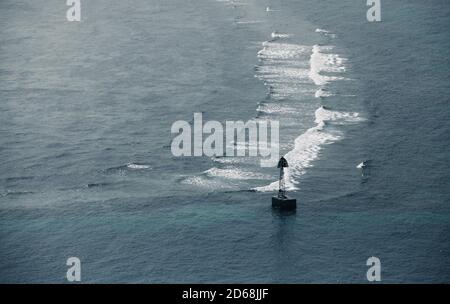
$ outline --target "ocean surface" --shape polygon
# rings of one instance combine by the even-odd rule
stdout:
[[[79,257],[83,283],[366,283],[367,259],[373,256],[380,258],[382,283],[450,282],[450,110],[448,93],[450,88],[450,3],[445,0],[382,0],[382,22],[367,22],[365,1],[261,0],[183,0],[81,1],[81,22],[67,22],[65,0],[4,0],[0,2],[0,283],[65,283],[68,257]],[[284,155],[290,164],[287,187],[298,202],[297,212],[281,212],[271,209],[271,198],[277,186],[277,168],[261,168],[258,157],[174,157],[171,152],[171,125],[178,120],[192,121],[194,113],[202,112],[204,120],[280,121],[280,155]]]

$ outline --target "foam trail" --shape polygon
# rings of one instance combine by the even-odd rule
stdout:
[[[328,30],[318,28],[314,31],[317,33],[319,33],[325,36],[332,38],[336,38],[337,36],[337,35],[328,31]]]
[[[334,47],[330,45],[315,45],[311,47],[268,42],[264,44],[264,49],[257,54],[259,58],[272,64],[259,70],[262,79],[269,85],[273,94],[281,91],[287,95],[296,92],[291,88],[296,88],[296,84],[301,83],[301,87],[305,86],[305,77],[319,87],[313,95],[318,99],[335,95],[323,86],[333,81],[344,80],[343,74],[346,70],[346,59],[341,57],[337,54],[333,53]],[[343,137],[343,133],[333,128],[329,128],[327,124],[343,124],[354,123],[364,120],[356,113],[334,111],[321,105],[315,112],[315,126],[309,129],[295,139],[294,148],[285,155],[290,166],[286,175],[286,186],[288,190],[297,190],[298,180],[319,156],[320,152],[325,145],[338,141]],[[274,191],[278,189],[278,180],[266,186],[253,188],[257,191]],[[309,69],[305,74],[305,68],[299,67],[298,62],[302,60],[309,51]],[[316,32],[332,38],[337,36],[323,29],[317,29]],[[273,106],[267,112],[281,110]],[[262,107],[262,111],[267,110]]]
[[[350,123],[357,122],[362,120],[358,113],[343,112],[333,111],[322,106],[315,113],[315,120],[316,126],[307,130],[305,133],[296,138],[294,149],[289,152],[284,156],[287,160],[290,166],[288,175],[286,175],[286,186],[288,190],[296,190],[298,182],[297,179],[305,173],[307,168],[312,167],[312,162],[318,158],[320,152],[324,145],[338,141],[343,137],[342,133],[337,131],[330,131],[325,128],[326,122],[345,123]],[[254,188],[253,190],[266,192],[267,191],[274,191],[278,189],[278,180],[268,185]]]
[[[269,6],[266,7],[266,12],[275,12],[280,11],[278,10],[273,9]]]
[[[203,176],[189,176],[191,177],[184,178],[181,182],[182,184],[186,184],[195,186],[212,190],[223,189],[228,189],[232,188],[231,186],[227,184],[222,182],[223,181],[209,179]]]
[[[280,38],[288,38],[292,36],[289,34],[285,34],[279,33],[275,31],[276,32],[272,32],[271,35],[271,37],[275,39]]]
[[[241,170],[240,169],[231,167],[222,169],[220,168],[214,167],[209,169],[204,172],[207,176],[212,177],[221,177],[229,179],[245,180],[252,179],[258,180],[265,179],[269,179],[272,177],[267,175],[252,172],[248,172]]]
[[[330,74],[330,73],[337,74],[345,72],[346,70],[344,63],[345,63],[346,59],[340,57],[339,55],[330,53],[323,53],[332,51],[333,47],[331,46],[324,46],[314,45],[313,47],[312,54],[310,60],[310,69],[309,76],[314,83],[319,86],[324,85],[331,81],[346,79],[340,76],[323,75],[323,72]]]
[[[274,31],[270,34],[269,41],[262,42],[262,49],[256,54],[260,62],[255,68],[255,77],[261,79],[267,88],[267,98],[258,104],[257,117],[262,117],[288,118],[288,123],[294,122],[293,127],[299,126],[298,120],[305,116],[300,112],[304,109],[310,109],[309,105],[302,105],[303,101],[314,97],[322,99],[336,94],[327,84],[334,81],[343,80],[346,69],[346,60],[334,52],[334,45],[304,45],[291,43],[291,34]],[[343,133],[333,126],[341,124],[355,123],[361,120],[358,113],[343,112],[335,111],[322,106],[315,111],[315,125],[297,137],[294,141],[294,148],[284,155],[290,166],[286,173],[286,186],[288,190],[298,189],[299,179],[319,156],[321,151],[325,145],[338,141],[343,137]],[[247,186],[243,180],[250,180],[248,187],[252,187],[251,180],[265,180],[269,181],[273,179],[259,172],[256,168],[258,160],[246,157],[224,157],[220,158],[212,158],[216,166],[204,171],[202,175],[185,180],[184,182],[210,188],[237,187]],[[238,151],[248,150],[248,152],[255,152],[257,147],[248,146],[244,143],[234,143],[227,143]],[[278,180],[265,186],[252,188],[257,191],[274,191],[278,189]],[[317,28],[316,32],[329,38],[335,38],[336,35],[326,30]],[[250,24],[264,22],[259,20],[239,20],[236,24]],[[266,7],[267,12],[273,11],[270,7]]]
[[[333,94],[321,88],[316,91],[315,96],[317,98],[333,96]]]
[[[289,96],[301,94],[309,94],[312,88],[302,85],[311,83],[309,76],[309,66],[308,62],[311,52],[311,47],[303,45],[274,41],[263,42],[263,49],[260,50],[257,55],[261,63],[256,69],[256,77],[260,78],[268,88],[271,99],[279,100]],[[286,34],[282,34],[274,32],[271,37],[276,37],[287,38]]]
[[[255,24],[262,23],[265,21],[259,20],[251,20],[247,21],[236,21],[236,24],[240,24],[244,25],[249,24]]]
[[[128,165],[127,163],[127,168],[132,169],[137,169],[135,170],[142,169],[149,169],[150,167],[151,166],[138,164],[133,163],[129,163]]]

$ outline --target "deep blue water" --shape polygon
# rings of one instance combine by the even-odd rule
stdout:
[[[210,0],[82,1],[82,22],[66,22],[64,0],[4,1],[0,7],[0,282],[66,282],[67,258],[76,255],[82,262],[82,282],[245,283],[366,282],[366,260],[373,255],[382,260],[382,282],[450,282],[450,238],[449,91],[450,5],[445,1],[382,1],[382,23],[367,23],[365,1],[264,0],[220,1]],[[254,158],[173,157],[170,151],[172,123],[179,119],[191,121],[194,112],[203,112],[204,120],[234,120],[271,119],[280,120],[280,151],[290,161],[290,195],[298,199],[298,212],[285,214],[270,209],[271,183],[277,180],[277,169],[261,168]],[[365,169],[355,168],[365,160]]]

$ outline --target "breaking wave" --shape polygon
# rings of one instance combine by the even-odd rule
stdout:
[[[337,54],[331,53],[333,46],[324,46],[314,45],[312,51],[310,62],[310,67],[309,76],[315,84],[319,86],[324,85],[331,81],[341,80],[345,79],[344,77],[335,75],[342,73],[346,71],[345,65],[346,59],[341,57]],[[336,74],[334,75],[329,75],[330,74]],[[325,72],[327,75],[324,75]]]
[[[268,179],[272,177],[259,173],[251,172],[247,172],[234,167],[228,168],[220,168],[214,167],[210,169],[209,169],[204,172],[207,176],[212,177],[220,177],[232,179],[242,180],[255,179],[255,180]]]
[[[264,100],[257,103],[256,119],[273,119],[283,121],[284,127],[289,126],[289,130],[280,129],[280,136],[286,142],[280,143],[280,150],[287,150],[284,156],[290,164],[286,174],[286,187],[290,190],[299,189],[300,178],[320,155],[321,150],[327,145],[342,139],[344,135],[339,125],[356,123],[364,119],[357,113],[353,112],[337,111],[319,104],[330,97],[340,95],[333,90],[332,82],[348,80],[345,76],[347,59],[338,54],[331,42],[337,35],[324,29],[317,28],[315,32],[327,39],[327,43],[311,45],[294,42],[291,34],[274,31],[269,34],[268,40],[262,43],[262,47],[257,53],[258,63],[255,67],[255,76],[262,81],[267,89],[267,96]],[[212,159],[214,166],[198,175],[184,179],[184,183],[215,189],[220,188],[240,188],[245,187],[254,191],[273,191],[278,189],[278,181],[274,181],[276,174],[268,175],[261,172],[276,172],[263,170],[258,166],[259,162],[245,157],[220,157]],[[256,19],[244,21],[234,21],[238,24],[253,24],[265,21]],[[245,144],[235,143],[235,149],[248,149]],[[299,135],[294,132],[296,128],[307,130]],[[314,123],[312,127],[307,125],[307,120],[314,118]],[[259,185],[266,183],[268,185],[255,187],[255,180],[259,181]],[[266,7],[267,12],[273,11],[270,7]],[[315,106],[317,102],[319,107]]]
[[[311,167],[314,160],[318,158],[320,152],[325,145],[338,141],[343,137],[342,132],[335,130],[325,128],[327,123],[339,123],[337,124],[354,123],[364,120],[356,113],[333,111],[322,106],[315,113],[315,121],[316,125],[305,132],[296,138],[294,148],[284,156],[288,162],[290,166],[287,171],[286,178],[286,186],[288,190],[297,190],[298,178],[305,173],[307,168]],[[258,191],[273,191],[278,189],[278,180],[266,186],[253,188]]]

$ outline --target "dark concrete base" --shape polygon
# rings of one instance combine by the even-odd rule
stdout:
[[[273,208],[286,209],[296,209],[296,199],[286,198],[272,197],[272,206]]]

